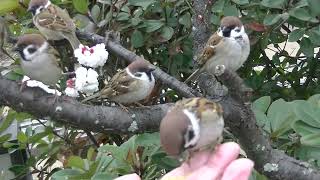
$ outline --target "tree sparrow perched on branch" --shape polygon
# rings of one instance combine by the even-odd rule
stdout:
[[[198,63],[201,67],[188,77],[185,83],[187,83],[192,80],[195,80],[201,73],[205,71],[210,73],[214,75],[217,73],[217,68],[222,67],[217,65],[223,65],[227,69],[234,71],[238,70],[243,64],[247,59],[250,52],[250,44],[248,36],[245,31],[244,27],[242,23],[238,17],[231,16],[227,16],[221,19],[221,24],[217,32],[212,35],[207,42],[200,56],[197,60]]]
[[[162,120],[160,126],[160,138],[162,146],[165,151],[168,155],[175,156],[180,155],[184,150],[188,150],[189,153],[195,152],[201,150],[213,147],[219,143],[222,139],[222,134],[224,126],[224,123],[222,107],[218,104],[208,100],[204,98],[191,98],[178,101],[175,105],[166,115]]]
[[[58,81],[62,75],[62,71],[58,64],[59,58],[59,53],[51,46],[48,43],[41,35],[37,34],[25,34],[27,35],[19,36],[18,40],[14,49],[16,51],[20,54],[22,60],[21,65],[22,69],[27,76],[34,80],[40,81],[47,85],[55,85]]]
[[[73,21],[70,17],[67,11],[62,9],[59,7],[51,3],[50,0],[31,0],[29,4],[28,10],[33,14],[33,23],[45,37],[49,40],[58,40],[67,39],[71,45],[74,50],[78,48],[80,44],[80,42],[76,36],[75,31],[76,31],[76,27]]]
[[[115,74],[113,77],[100,92],[87,98],[82,101],[83,102],[99,97],[101,99],[107,98],[112,101],[119,103],[127,104],[137,102],[144,99],[149,96],[153,89],[155,84],[155,80],[152,71],[154,70],[147,61],[143,60],[137,60],[133,62],[123,70]]]

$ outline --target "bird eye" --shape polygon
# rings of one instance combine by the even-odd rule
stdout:
[[[241,30],[237,28],[237,29],[234,30],[239,33],[240,31]]]
[[[33,54],[36,50],[36,48],[29,48],[27,49],[30,54]]]
[[[141,77],[143,75],[140,73],[135,73],[134,75],[137,77]]]

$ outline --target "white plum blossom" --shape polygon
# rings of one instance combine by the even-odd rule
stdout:
[[[103,43],[99,44],[98,44],[92,47],[85,46],[81,44],[80,44],[79,48],[74,50],[74,55],[77,59],[79,63],[85,66],[91,67],[94,68],[101,66],[103,66],[106,62],[108,58],[108,53],[105,48],[105,44]]]
[[[73,78],[68,80],[67,79],[67,83],[66,81],[67,86],[65,90],[65,94],[68,96],[73,97],[79,97],[79,93],[78,92],[75,88],[75,79],[77,78]]]
[[[61,92],[57,91],[59,90],[49,88],[49,86],[44,84],[45,83],[39,82],[41,81],[31,80],[28,76],[24,76],[22,80],[22,82],[26,84],[26,86],[31,87],[38,87],[50,94],[54,94],[58,96],[61,96]]]
[[[92,68],[87,69],[84,67],[78,67],[75,72],[76,76],[75,83],[75,89],[88,95],[92,94],[100,89],[98,87],[99,85],[98,78],[98,74],[95,70],[91,69]]]

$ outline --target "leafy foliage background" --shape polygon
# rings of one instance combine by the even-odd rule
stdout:
[[[253,107],[259,125],[265,130],[266,136],[270,138],[275,148],[281,149],[291,156],[308,162],[319,168],[320,146],[320,111],[319,86],[318,81],[320,68],[319,63],[320,54],[319,49],[320,41],[320,2],[316,0],[218,0],[208,2],[213,4],[209,26],[215,31],[222,16],[232,15],[241,16],[252,43],[250,56],[239,72],[241,76],[254,91]],[[32,124],[17,134],[17,142],[10,141],[11,133],[2,133],[14,122],[35,122],[31,116],[25,113],[18,113],[7,107],[2,107],[3,116],[0,128],[0,144],[10,152],[26,148],[30,156],[25,164],[16,164],[9,169],[18,177],[25,175],[32,166],[32,173],[36,173],[41,178],[52,178],[59,179],[66,176],[73,178],[111,179],[119,175],[135,172],[145,179],[153,179],[158,178],[164,173],[177,166],[177,161],[166,156],[160,147],[158,133],[129,136],[122,136],[115,134],[96,135],[97,141],[106,145],[97,148],[87,141],[82,130],[75,129],[63,124],[54,123],[50,121],[41,122],[39,127]],[[144,57],[178,79],[183,80],[193,71],[192,36],[191,38],[192,25],[191,16],[193,15],[192,2],[188,0],[103,0],[96,1],[79,0],[53,0],[52,2],[67,9],[76,22],[78,29],[104,35],[105,30],[113,30],[120,33],[120,43],[127,48]],[[0,5],[0,14],[6,16],[11,34],[15,36],[37,31],[33,26],[31,14],[16,1],[8,0],[1,0]],[[156,97],[161,100],[152,103],[173,102],[180,98],[174,91],[164,88],[158,83],[158,93]],[[105,70],[100,74],[102,79],[124,65],[121,59],[112,56]],[[64,58],[63,65],[69,68],[72,52],[59,48]],[[6,75],[9,79],[16,80],[22,77],[22,71],[14,67],[11,72]],[[51,167],[57,160],[61,161],[64,169]],[[85,15],[89,10],[96,24],[95,26]],[[251,179],[262,179],[266,178],[254,172]],[[297,49],[293,53],[288,47],[290,43],[296,45]],[[6,48],[10,50],[11,45],[7,43]],[[32,150],[37,148],[36,156]],[[16,60],[12,66],[20,62]],[[28,4],[27,0],[22,4]]]

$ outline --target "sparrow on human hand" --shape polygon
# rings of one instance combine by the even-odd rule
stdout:
[[[189,154],[189,159],[193,153],[199,151],[207,149],[212,149],[218,144],[222,141],[222,136],[224,125],[223,113],[221,105],[204,98],[194,98],[184,99],[176,102],[173,108],[167,112],[166,116],[162,120],[160,126],[160,136],[161,144],[164,150],[168,155],[173,156],[181,156],[186,149]]]

